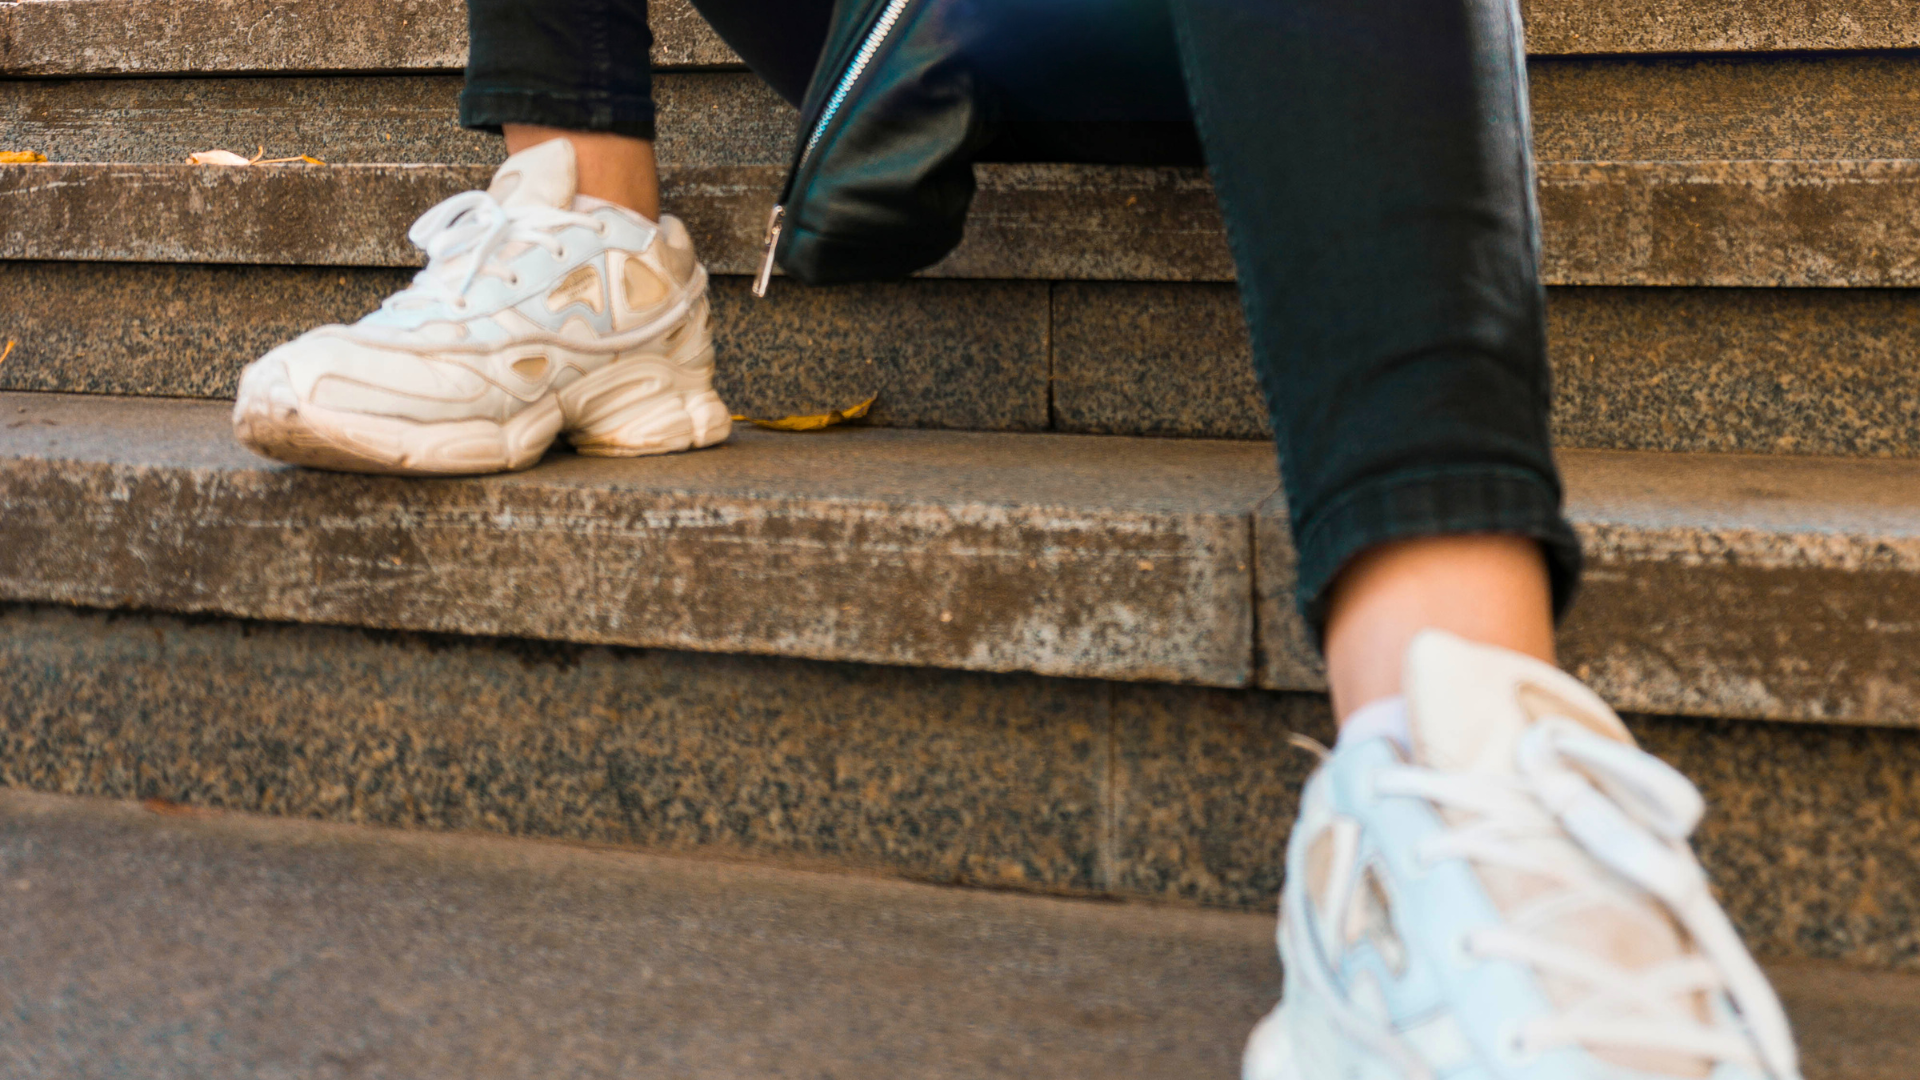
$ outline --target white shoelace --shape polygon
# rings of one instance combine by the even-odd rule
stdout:
[[[1410,765],[1383,768],[1374,779],[1378,795],[1416,797],[1453,812],[1465,822],[1423,846],[1415,856],[1429,863],[1453,857],[1542,877],[1566,886],[1518,913],[1506,927],[1473,935],[1465,946],[1479,958],[1510,960],[1582,987],[1589,996],[1561,1013],[1517,1033],[1515,1050],[1525,1056],[1567,1045],[1654,1050],[1763,1068],[1776,1080],[1798,1077],[1791,1035],[1779,1002],[1709,891],[1708,881],[1684,844],[1705,808],[1697,789],[1677,771],[1638,749],[1595,734],[1570,719],[1550,717],[1532,726],[1519,741],[1519,773],[1511,777],[1445,773]],[[1529,929],[1595,905],[1623,911],[1621,883],[1610,881],[1601,867],[1660,901],[1701,952],[1639,969],[1625,969],[1600,957],[1529,933]],[[1648,1018],[1644,1003],[1724,991],[1750,1034],[1688,1015]],[[1580,851],[1567,851],[1563,839],[1571,837]]]
[[[479,274],[485,272],[515,281],[512,273],[492,264],[495,255],[508,244],[538,245],[558,255],[565,250],[556,230],[579,225],[604,234],[605,224],[588,214],[546,206],[504,206],[485,191],[467,191],[444,200],[423,213],[408,230],[408,240],[427,254],[428,262],[408,288],[386,299],[383,308],[412,307],[443,302],[457,308],[465,307],[465,293]],[[464,257],[468,260],[463,273],[449,275],[446,263]]]

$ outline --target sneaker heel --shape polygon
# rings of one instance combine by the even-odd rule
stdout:
[[[673,388],[674,381],[706,382],[704,378],[687,380],[687,369],[711,371],[711,347],[694,364],[678,365],[660,356],[622,360],[560,392],[560,401],[568,420],[567,437],[581,455],[626,457],[661,454],[714,445],[729,437],[732,422],[724,405],[710,386],[684,390]]]

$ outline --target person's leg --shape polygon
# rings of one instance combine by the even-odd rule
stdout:
[[[1341,715],[1395,688],[1401,646],[1422,626],[1451,629],[1549,657],[1551,611],[1569,598],[1578,564],[1577,542],[1559,512],[1560,489],[1548,441],[1544,317],[1521,71],[1500,3],[1375,0],[1180,0],[1175,4],[1196,112],[1232,241],[1261,384],[1271,405],[1299,553],[1298,600],[1325,645]],[[1430,537],[1499,534],[1437,542]]]
[[[1260,378],[1272,408],[1297,543],[1301,610],[1323,637],[1342,734],[1306,787],[1287,856],[1280,936],[1286,982],[1282,1003],[1249,1040],[1247,1080],[1313,1080],[1316,1076],[1612,1076],[1793,1080],[1793,1044],[1777,1002],[1721,911],[1683,840],[1701,809],[1687,780],[1636,748],[1627,730],[1602,700],[1552,665],[1552,615],[1566,604],[1579,565],[1547,439],[1547,373],[1518,12],[1512,0],[1173,0],[1195,112],[1230,232]]]

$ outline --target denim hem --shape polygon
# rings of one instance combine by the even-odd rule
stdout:
[[[1401,472],[1352,489],[1295,531],[1299,553],[1296,601],[1317,641],[1324,630],[1329,586],[1347,563],[1361,552],[1387,542],[1423,536],[1492,533],[1528,536],[1540,542],[1547,561],[1556,620],[1566,613],[1576,590],[1582,562],[1579,540],[1560,511],[1560,496],[1554,484],[1528,469],[1497,466],[1459,467]]]
[[[650,99],[602,94],[586,95],[544,89],[480,87],[469,84],[460,95],[459,122],[463,128],[498,133],[505,123],[538,125],[577,131],[605,132],[651,141],[656,138],[655,107]]]

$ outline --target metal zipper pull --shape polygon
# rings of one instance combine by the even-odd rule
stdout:
[[[764,255],[752,290],[754,297],[763,298],[767,295],[775,263],[775,255],[777,244],[781,234],[784,215],[784,205],[776,204],[771,210],[764,240]]]

